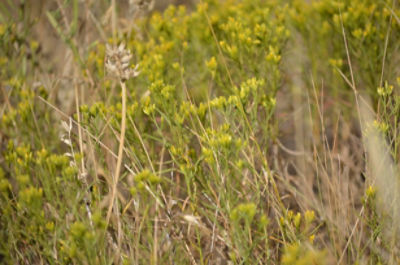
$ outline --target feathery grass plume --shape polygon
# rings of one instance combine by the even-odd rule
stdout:
[[[391,254],[395,256],[399,254],[399,249],[396,249],[395,240],[399,238],[400,226],[400,206],[399,197],[400,185],[398,169],[391,156],[390,147],[387,143],[382,133],[377,126],[374,126],[374,114],[366,101],[362,100],[360,106],[363,125],[363,138],[364,144],[367,154],[367,158],[369,169],[370,182],[376,187],[377,205],[383,221],[389,229],[385,229],[384,237],[386,237],[387,242],[390,243],[393,250]],[[387,257],[388,264],[394,264],[395,262],[391,256],[391,258]]]

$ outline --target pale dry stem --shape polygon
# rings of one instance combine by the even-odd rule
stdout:
[[[118,153],[117,162],[114,175],[113,182],[111,197],[109,207],[107,212],[106,221],[106,227],[108,227],[112,211],[113,205],[114,205],[117,191],[117,185],[119,180],[122,163],[125,137],[126,125],[126,83],[121,81],[120,84],[121,84],[122,92],[122,110],[121,131],[120,136]],[[120,231],[118,231],[118,245],[120,245],[120,235],[121,237]],[[117,217],[119,218],[119,216],[117,213]],[[117,208],[114,209],[117,211]]]

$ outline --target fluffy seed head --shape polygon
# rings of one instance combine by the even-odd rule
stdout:
[[[137,71],[138,65],[134,69],[130,68],[130,60],[132,59],[132,55],[130,51],[125,48],[125,44],[121,43],[118,47],[111,47],[110,45],[106,45],[106,61],[105,65],[108,72],[124,81],[128,79],[136,77],[140,73]]]

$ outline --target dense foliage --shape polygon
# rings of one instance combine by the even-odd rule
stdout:
[[[399,71],[400,10],[395,1],[349,0],[290,1],[234,0],[203,0],[192,6],[169,6],[166,11],[116,19],[114,11],[122,11],[107,1],[88,4],[75,0],[48,6],[42,17],[58,39],[61,51],[69,61],[54,66],[55,58],[44,53],[45,42],[35,30],[40,24],[28,3],[0,3],[0,260],[6,264],[113,264],[245,264],[392,264],[400,261],[396,215],[382,209],[382,204],[391,204],[381,196],[362,137],[373,129],[387,141],[387,152],[395,169],[400,158],[398,125],[400,116]],[[108,73],[105,63],[107,45],[116,46],[123,42],[133,55],[131,68],[141,71],[136,78],[119,80]],[[121,96],[127,99],[126,129],[121,173],[117,185],[116,203],[111,197],[123,116]],[[374,113],[373,122],[368,122],[363,115],[360,100]],[[107,220],[108,207],[113,207],[111,218]],[[120,91],[126,84],[127,96]]]

